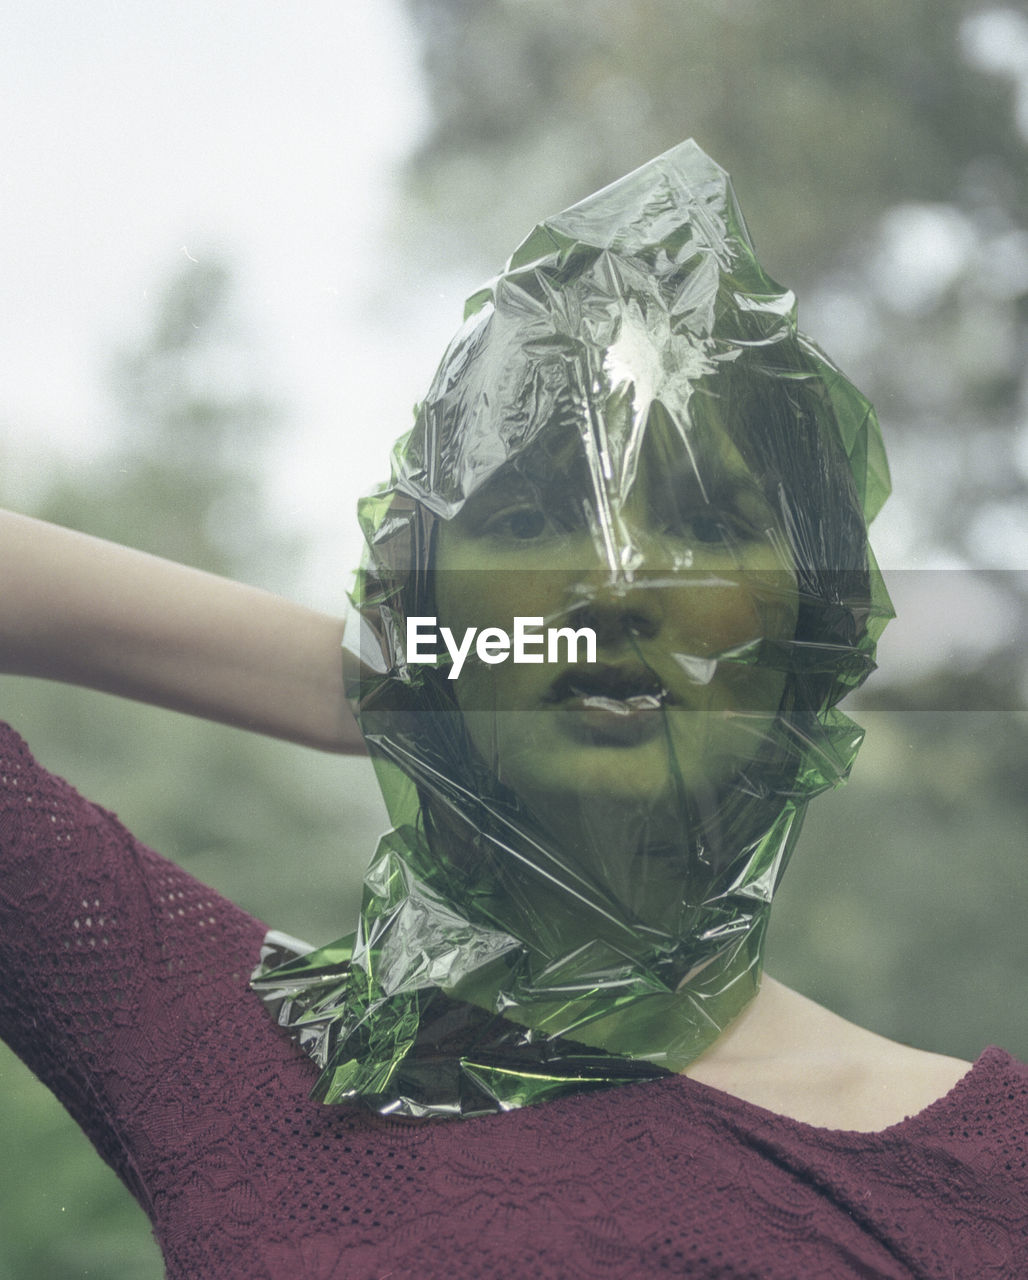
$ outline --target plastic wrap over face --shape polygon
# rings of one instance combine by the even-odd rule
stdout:
[[[370,865],[356,934],[309,956],[268,956],[256,984],[322,1068],[317,1096],[406,1116],[471,1115],[687,1068],[757,992],[767,914],[809,798],[846,777],[862,735],[835,704],[873,668],[874,642],[891,609],[867,547],[866,524],[889,489],[876,421],[866,401],[795,328],[794,301],[758,265],[725,173],[689,141],[535,229],[494,283],[474,296],[409,434],[395,448],[391,484],[360,504],[367,551],[354,596],[360,626],[348,628],[348,643],[364,664],[354,702],[394,824]]]

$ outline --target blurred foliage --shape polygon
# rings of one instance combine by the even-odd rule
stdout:
[[[812,804],[792,867],[786,874],[772,918],[767,965],[775,976],[852,1020],[904,1043],[973,1060],[987,1044],[997,1043],[1028,1060],[1028,1018],[1021,995],[1026,967],[1024,844],[1028,810],[1022,781],[1028,749],[1028,715],[1007,711],[954,711],[898,709],[889,697],[887,710],[865,707],[855,716],[868,732],[850,784]]]
[[[116,412],[108,433],[107,464],[94,467],[85,485],[80,474],[55,475],[35,514],[223,575],[274,574],[283,560],[296,560],[297,551],[261,517],[263,450],[281,424],[282,412],[255,379],[257,359],[243,324],[234,313],[231,273],[225,263],[215,260],[189,263],[168,282],[137,345],[118,353],[110,364],[109,381]]]
[[[960,22],[980,7],[963,0],[857,0],[828,14],[818,0],[702,0],[686,5],[673,0],[406,0],[422,39],[433,123],[413,164],[417,181],[432,204],[465,211],[454,227],[463,253],[476,235],[493,260],[524,233],[524,208],[555,211],[690,135],[735,175],[773,272],[805,286],[894,199],[947,200],[969,164],[986,154],[1000,162],[1018,155],[1021,142],[1005,104],[1010,89],[974,72],[960,53]],[[1024,194],[1024,167],[1002,164],[1009,178]],[[517,199],[497,199],[497,192],[517,192]]]
[[[432,120],[408,168],[401,242],[415,247],[404,287],[458,273],[471,280],[496,268],[534,223],[691,134],[732,173],[765,265],[801,293],[803,321],[880,406],[899,478],[892,547],[921,563],[1023,565],[1028,547],[1025,347],[1028,343],[1028,174],[1016,51],[1028,49],[1028,23],[1016,10],[958,0],[859,0],[833,7],[801,0],[405,0],[420,42]],[[924,670],[916,684],[867,692],[858,716],[870,729],[851,787],[815,803],[771,929],[770,962],[779,975],[842,1013],[899,1039],[970,1057],[992,1040],[1028,1057],[1028,1022],[1020,996],[1028,953],[1023,929],[1026,723],[1023,624],[1003,651],[985,653],[977,670]],[[5,680],[3,714],[24,731],[43,762],[119,813],[142,837],[274,925],[320,942],[334,936],[351,912],[361,865],[382,822],[366,767],[73,690]],[[282,420],[233,308],[229,271],[211,262],[190,265],[168,288],[141,343],[117,359],[111,378],[119,410],[110,465],[85,475],[53,474],[34,513],[265,586],[286,585],[300,549],[276,533],[261,494],[261,451]],[[111,1173],[102,1177],[89,1145],[18,1064],[0,1057],[5,1158],[0,1167],[0,1280],[141,1279],[161,1274],[145,1223]],[[996,583],[1024,624],[1023,574]]]

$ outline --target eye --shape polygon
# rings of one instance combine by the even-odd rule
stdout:
[[[727,548],[765,539],[774,521],[763,495],[751,486],[730,485],[715,491],[708,496],[677,494],[667,531],[698,545]]]
[[[549,530],[549,523],[546,515],[538,506],[527,504],[502,511],[493,516],[485,523],[483,531],[492,536],[517,541],[531,541],[541,537]]]
[[[691,543],[708,546],[719,546],[734,545],[751,539],[755,536],[752,527],[737,511],[705,505],[700,507],[676,512],[672,518],[663,523],[663,532],[668,536]]]
[[[708,514],[708,513],[691,516],[685,523],[686,528],[698,542],[705,544],[716,544],[737,540],[738,528],[734,531],[721,513]]]

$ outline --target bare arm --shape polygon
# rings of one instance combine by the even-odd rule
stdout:
[[[332,751],[350,753],[364,751],[363,742],[342,691],[342,620],[313,611],[269,593],[20,515],[0,511],[0,671],[74,683]]]

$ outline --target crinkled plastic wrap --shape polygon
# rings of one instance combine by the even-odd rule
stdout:
[[[254,984],[322,1070],[315,1095],[407,1117],[466,1116],[684,1070],[756,994],[768,911],[810,799],[847,776],[862,734],[835,705],[872,670],[875,640],[892,611],[867,545],[866,526],[889,490],[876,418],[867,402],[795,327],[795,302],[758,265],[726,174],[689,141],[535,229],[493,283],[474,295],[409,434],[395,447],[391,483],[359,506],[367,547],[347,643],[363,667],[352,697],[393,821],[368,871],[356,933],[306,956],[271,947]]]

